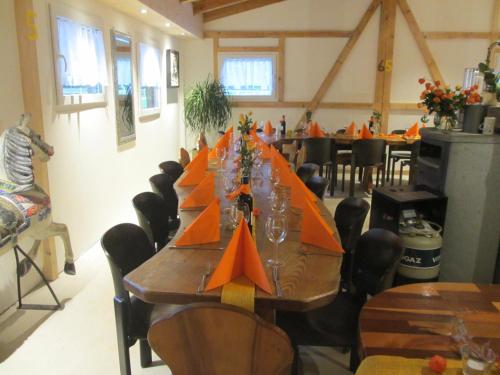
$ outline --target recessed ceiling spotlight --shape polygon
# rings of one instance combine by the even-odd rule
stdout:
[[[165,25],[167,27],[171,27],[171,23],[170,22],[166,22]]]
[[[182,32],[181,35],[185,36],[186,35],[185,32]]]
[[[147,13],[147,9],[143,8],[140,10],[141,15],[142,14],[146,14]]]

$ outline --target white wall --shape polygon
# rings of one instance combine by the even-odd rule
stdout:
[[[353,30],[370,3],[370,0],[347,1],[341,0],[289,0],[207,23],[206,30]],[[285,101],[310,101],[346,42],[348,38],[287,38],[285,49]],[[378,34],[380,11],[377,9],[323,100],[329,102],[374,102]],[[490,31],[492,0],[448,0],[444,1],[424,0],[410,0],[409,3],[423,31]],[[401,12],[398,7],[397,16],[391,103],[417,103],[421,89],[417,81],[421,76],[431,77]],[[429,45],[446,82],[454,85],[462,83],[464,68],[474,66],[485,58],[488,40],[428,40]],[[186,90],[213,71],[212,39],[186,42],[185,55],[187,60],[185,78]],[[318,109],[313,116],[327,130],[334,130],[344,127],[353,120],[357,122],[367,121],[371,111],[360,110]],[[272,109],[254,108],[254,117],[258,120],[271,120],[276,123],[283,113],[287,116],[289,126],[294,126],[304,110],[296,108]],[[389,130],[407,127],[420,118],[421,114],[414,112],[391,112]],[[238,45],[276,45],[276,41],[268,39],[237,40]],[[221,45],[227,44],[236,45],[233,40],[221,39]],[[235,114],[249,109],[235,108]]]
[[[139,110],[135,104],[136,120],[136,141],[118,148],[116,139],[110,44],[110,28],[132,35],[134,46],[133,56],[135,65],[137,60],[136,49],[139,41],[154,41],[162,50],[162,69],[165,70],[165,50],[170,47],[181,51],[181,75],[183,71],[182,64],[184,60],[180,41],[93,0],[82,1],[74,0],[61,1],[37,0],[33,3],[38,17],[37,22],[39,34],[37,45],[45,131],[45,140],[55,148],[55,153],[48,165],[50,187],[54,221],[62,222],[68,225],[74,252],[78,256],[96,242],[108,228],[115,224],[135,219],[131,202],[133,196],[143,191],[150,191],[148,178],[159,171],[158,164],[166,160],[177,160],[179,145],[179,106],[178,99],[182,98],[182,88],[169,90],[167,103],[166,83],[161,89],[161,116],[143,123],[137,116]],[[108,105],[104,107],[71,114],[58,114],[55,107],[55,87],[49,13],[49,3],[64,4],[97,17],[102,21],[110,86],[108,92]],[[0,5],[0,39],[3,55],[0,64],[2,74],[6,72],[7,81],[3,80],[0,86],[1,104],[0,118],[2,123],[11,124],[23,110],[19,78],[13,6],[13,0],[1,0]],[[12,284],[9,280],[11,290],[0,289],[2,303],[0,311],[15,301]],[[57,241],[59,268],[63,265],[63,244]],[[134,102],[138,104],[137,91],[137,73],[134,65],[135,95]],[[12,275],[1,275],[10,280]],[[164,70],[162,82],[166,82]],[[5,106],[4,97],[9,100]]]

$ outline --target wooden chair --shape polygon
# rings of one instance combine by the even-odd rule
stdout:
[[[164,316],[153,322],[149,330],[148,339],[152,349],[169,367],[174,375],[223,375],[227,374],[250,375],[281,375],[290,374],[294,355],[289,338],[281,329],[263,320],[256,315],[238,307],[216,303],[198,303],[180,307],[177,311]]]

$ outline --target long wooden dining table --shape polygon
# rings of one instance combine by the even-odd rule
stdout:
[[[208,292],[197,293],[200,280],[208,265],[216,267],[223,254],[233,232],[223,224],[221,228],[221,239],[218,243],[180,248],[173,245],[184,229],[200,214],[201,210],[179,210],[181,224],[176,235],[170,243],[149,260],[125,276],[124,281],[125,288],[145,302],[160,304],[187,304],[197,302],[221,302],[221,287]],[[289,230],[285,241],[279,245],[279,257],[285,264],[280,270],[280,279],[283,296],[278,298],[273,286],[273,293],[269,294],[256,287],[255,296],[255,311],[268,320],[273,320],[274,310],[305,311],[326,305],[334,299],[339,287],[342,255],[309,245],[305,246],[300,241],[300,213],[292,208],[288,213]],[[265,163],[261,166],[264,177],[252,185],[254,207],[260,208],[260,215],[255,219],[257,248],[263,263],[271,256],[273,246],[265,234],[265,221],[271,211],[268,197],[271,191],[271,185],[269,181],[270,163]],[[221,211],[230,204],[223,193],[221,173],[217,171],[215,187],[216,194],[221,200]],[[339,243],[340,241],[332,215],[324,204],[318,200],[318,204],[321,214],[332,228]],[[195,187],[180,187],[176,183],[175,187],[180,203]],[[268,280],[272,280],[272,269],[265,267]],[[221,213],[221,222],[228,221]]]
[[[483,285],[467,283],[421,283],[401,286],[389,289],[375,296],[366,303],[362,309],[359,320],[359,350],[361,358],[374,355],[390,355],[411,358],[429,358],[437,354],[447,358],[460,358],[459,348],[452,336],[458,321],[462,321],[468,333],[477,344],[488,342],[495,353],[500,354],[500,285]]]

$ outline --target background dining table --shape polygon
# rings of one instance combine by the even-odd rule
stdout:
[[[374,355],[391,355],[412,358],[429,358],[436,354],[448,358],[460,358],[459,347],[452,337],[458,321],[462,321],[468,333],[477,344],[488,342],[495,353],[500,354],[500,285],[483,285],[468,283],[437,283],[423,283],[406,285],[389,289],[375,296],[366,303],[362,309],[359,320],[359,350],[361,358]]]
[[[232,234],[232,230],[227,228],[224,223],[221,227],[221,239],[218,243],[180,248],[173,246],[176,240],[186,227],[200,214],[201,210],[179,210],[181,224],[175,238],[153,257],[125,276],[124,281],[125,288],[142,300],[150,303],[185,304],[197,302],[221,302],[221,288],[201,293],[196,293],[201,277],[209,265],[216,267]],[[292,207],[288,213],[289,228],[287,237],[279,248],[279,255],[285,264],[280,270],[280,280],[283,296],[278,297],[274,288],[271,295],[256,287],[255,296],[255,311],[268,320],[273,320],[275,310],[305,311],[326,305],[334,299],[339,287],[340,273],[342,255],[309,245],[305,245],[300,242],[300,227],[301,215]],[[262,165],[263,178],[254,181],[252,187],[254,206],[260,209],[260,215],[255,219],[257,248],[263,263],[271,257],[273,246],[265,234],[265,221],[270,212],[269,198],[271,187],[268,177],[270,173],[270,163],[266,162]],[[221,200],[221,210],[229,206],[229,201],[224,197],[221,172],[218,170],[215,180],[215,193]],[[340,242],[332,215],[321,201],[317,201],[321,214],[334,231],[335,238]],[[181,187],[176,184],[175,188],[181,203],[195,187]],[[268,267],[264,267],[269,280],[272,281],[272,270]],[[221,223],[227,222],[227,218],[221,214]]]

